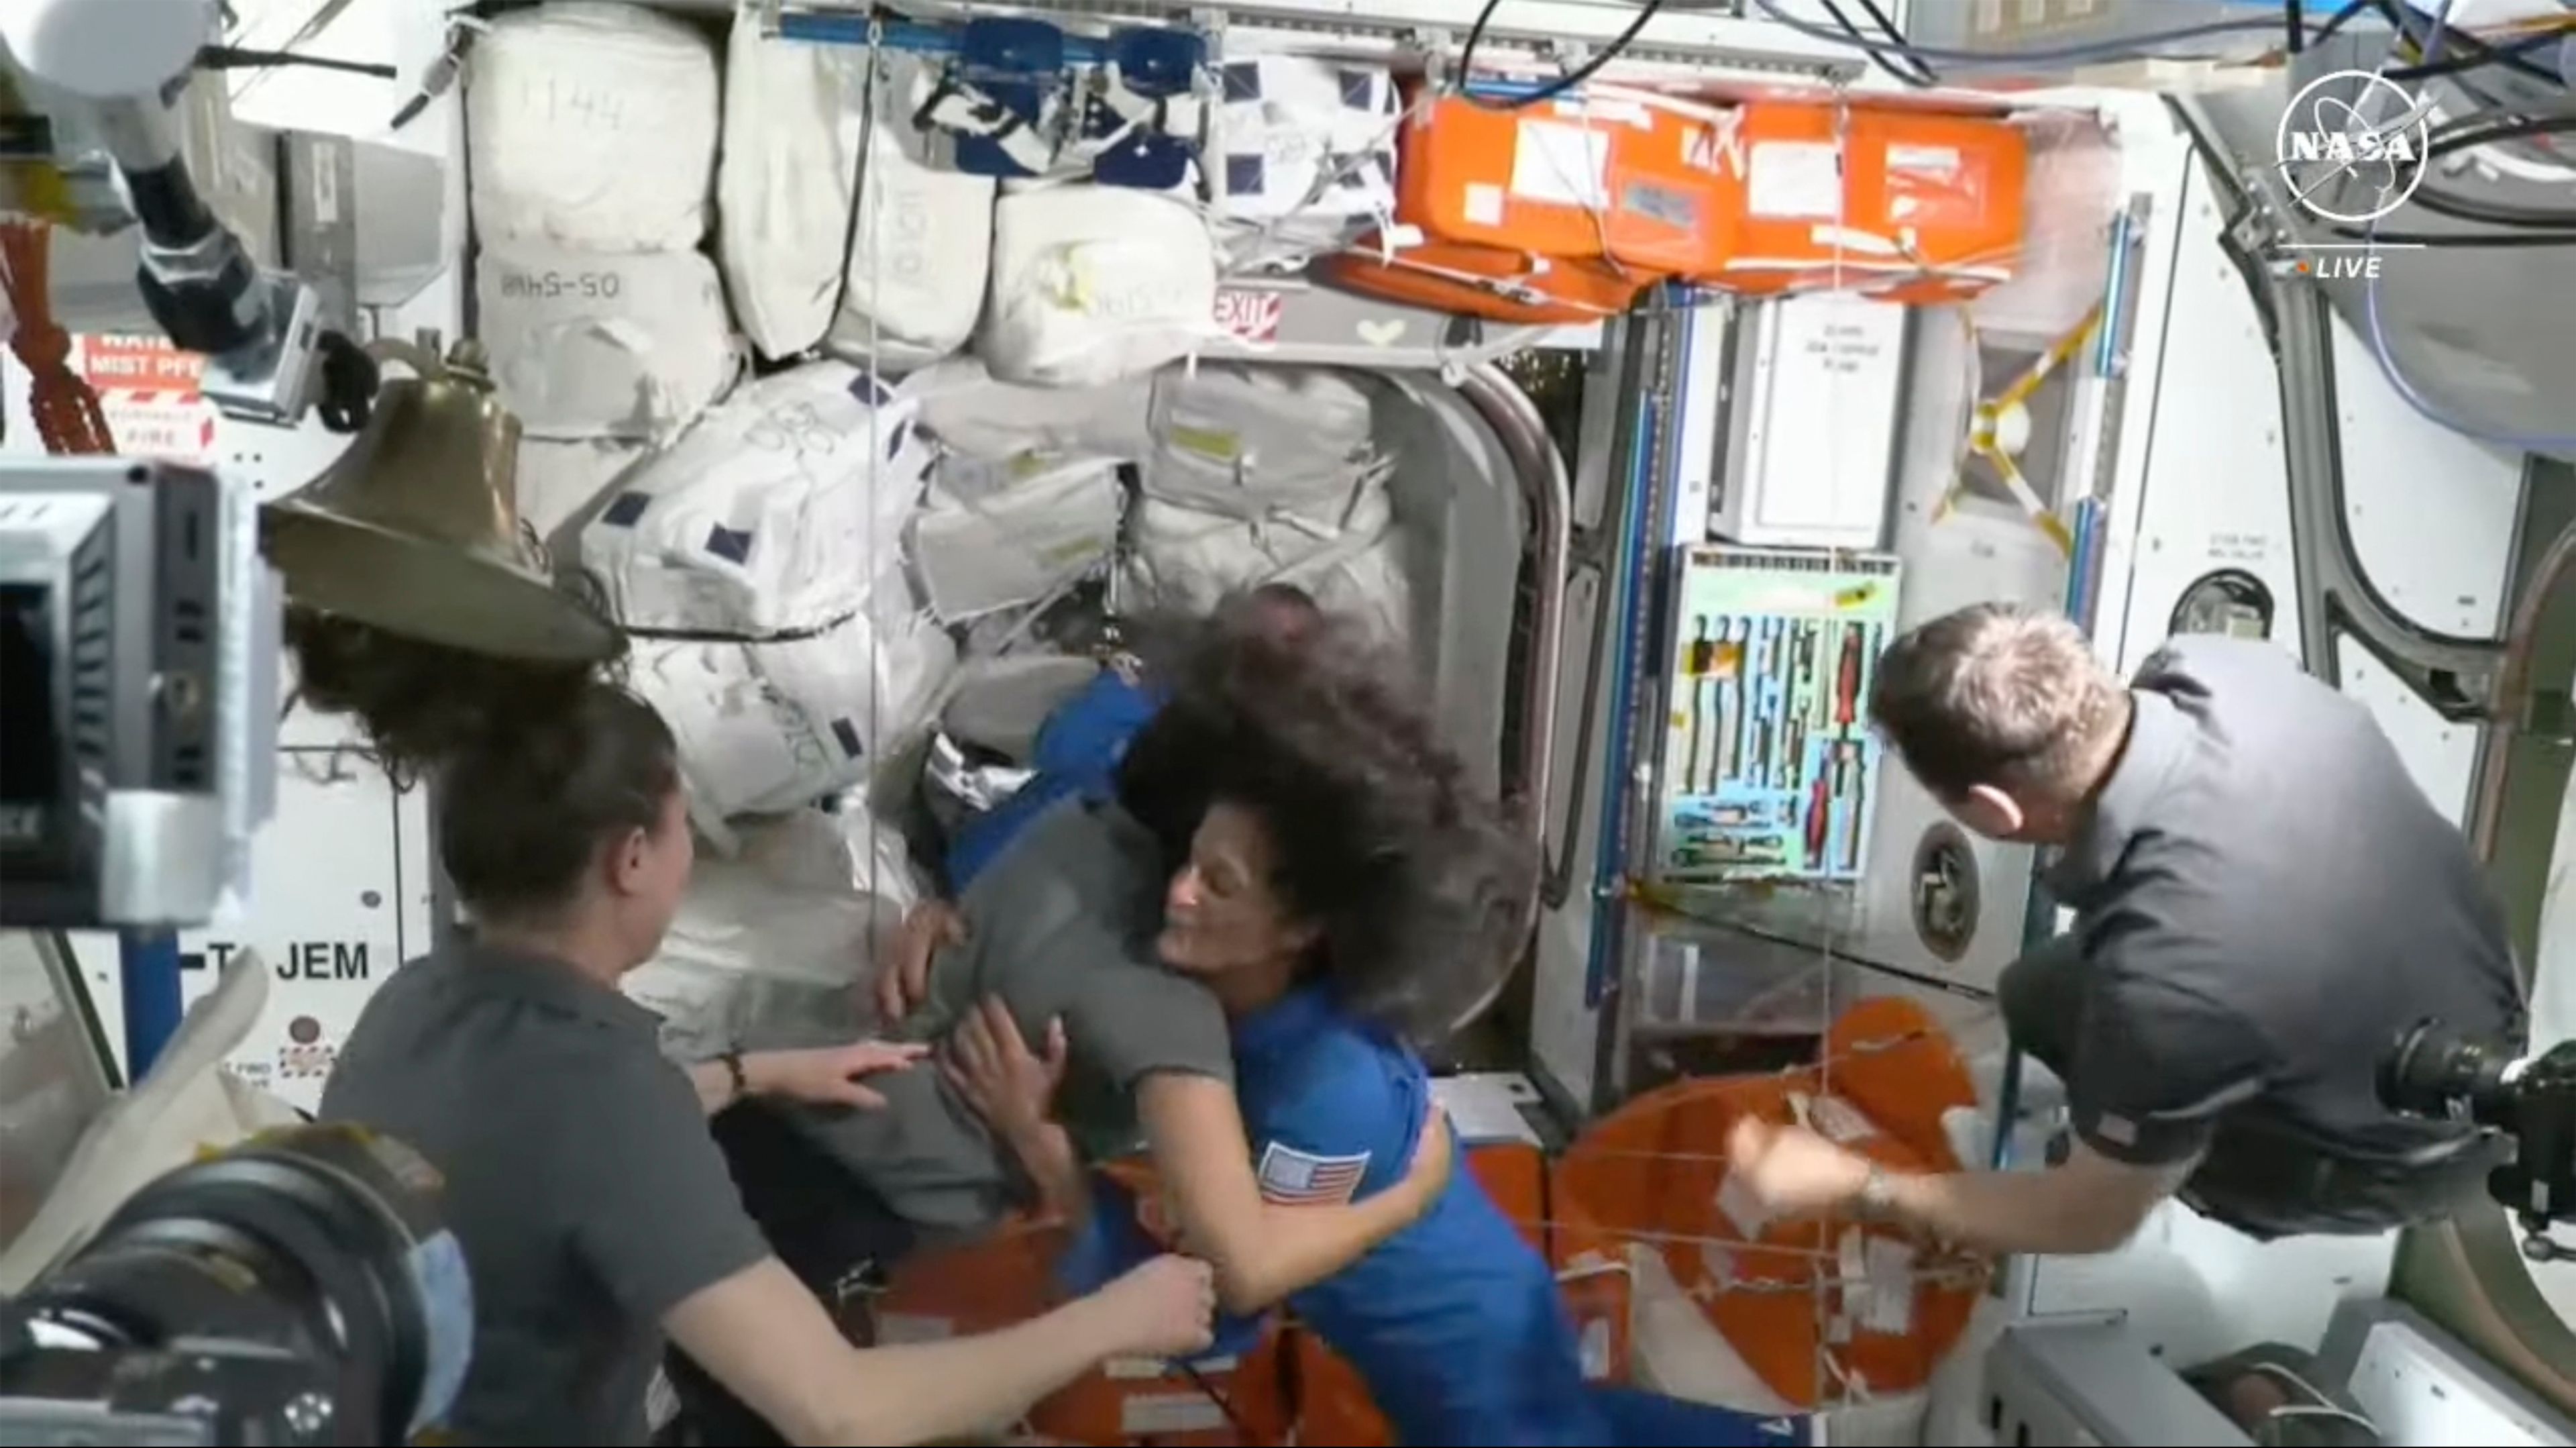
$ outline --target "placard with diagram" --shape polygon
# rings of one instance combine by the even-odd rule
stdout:
[[[1864,872],[1881,747],[1867,721],[1866,704],[1880,654],[1894,634],[1902,565],[1890,555],[1710,545],[1686,549],[1681,562],[1666,695],[1667,717],[1659,766],[1655,879],[1668,884],[1711,884],[1750,880],[1852,882]]]

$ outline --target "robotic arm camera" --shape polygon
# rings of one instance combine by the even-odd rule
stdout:
[[[179,122],[173,107],[203,48],[217,37],[218,0],[0,0],[0,41],[53,104],[85,114],[120,176],[143,237],[138,282],[150,314],[176,344],[209,359],[202,386],[208,398],[229,415],[270,423],[295,423],[311,402],[317,349],[327,354],[314,291],[289,273],[264,272],[207,206],[181,159]]]
[[[2518,1055],[2511,1045],[2472,1038],[2429,1019],[2406,1031],[2380,1066],[2377,1091],[2388,1108],[2409,1115],[2470,1121],[2510,1138],[2517,1148],[2514,1160],[2493,1170],[2487,1186],[2494,1199],[2517,1217],[2526,1232],[2524,1252],[2532,1261],[2576,1260],[2576,1254],[2547,1235],[2556,1222],[2576,1220],[2576,1041],[2562,1042],[2547,1051]]]

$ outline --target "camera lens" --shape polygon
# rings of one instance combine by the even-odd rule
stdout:
[[[187,1372],[121,1372],[115,1380],[127,1389],[158,1380],[237,1421],[275,1419],[286,1432],[242,1441],[384,1443],[403,1442],[446,1410],[462,1380],[471,1350],[472,1306],[461,1251],[433,1214],[438,1177],[424,1162],[390,1140],[347,1126],[306,1126],[269,1134],[160,1178],[126,1202],[89,1247],[30,1289],[14,1306],[23,1317],[89,1344],[94,1362],[133,1354],[187,1359]],[[187,1417],[187,1404],[143,1402],[120,1390],[117,1409]],[[20,1396],[36,1386],[0,1370],[0,1397]]]
[[[2506,1094],[2502,1089],[2502,1075],[2511,1058],[2510,1051],[2427,1020],[2408,1030],[2381,1063],[2377,1085],[2381,1102],[2394,1111],[2411,1116],[2466,1118],[2495,1128],[2509,1126]]]

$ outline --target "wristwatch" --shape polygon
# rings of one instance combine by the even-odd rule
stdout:
[[[728,1049],[718,1055],[716,1059],[725,1069],[729,1082],[730,1100],[737,1101],[747,1099],[749,1092],[746,1070],[741,1052],[737,1049]]]
[[[1855,1213],[1864,1220],[1879,1221],[1891,1220],[1896,1214],[1888,1174],[1880,1163],[1871,1161],[1854,1203]]]

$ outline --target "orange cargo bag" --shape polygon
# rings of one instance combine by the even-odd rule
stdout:
[[[1584,325],[1625,313],[1659,277],[1651,274],[1624,274],[1603,263],[1576,258],[1553,258],[1486,247],[1432,242],[1409,246],[1383,245],[1374,234],[1347,251],[1320,258],[1311,270],[1315,280],[1339,289],[1435,311],[1521,325]]]
[[[1035,1405],[1026,1420],[1033,1433],[1060,1442],[1111,1448],[1142,1442],[1212,1448],[1283,1443],[1291,1416],[1282,1375],[1280,1333],[1273,1327],[1256,1348],[1237,1359],[1212,1359],[1185,1373],[1149,1359],[1114,1360]],[[917,1252],[897,1267],[875,1308],[878,1341],[919,1341],[991,1331],[1036,1317],[1063,1300],[1053,1270],[1069,1239],[1063,1227],[1021,1218],[984,1241]],[[1139,1203],[1155,1202],[1149,1169],[1114,1171],[1128,1185],[1143,1184]]]
[[[2012,275],[2020,255],[2025,219],[2028,154],[2024,132],[2003,121],[1943,114],[1763,101],[1744,106],[1724,151],[1721,186],[1729,215],[1730,252],[1714,270],[1692,273],[1691,278],[1740,292],[1764,294],[1835,286],[1913,302],[1960,300]]]
[[[1985,1279],[1985,1263],[1969,1257],[1938,1258],[1893,1226],[1843,1221],[1771,1220],[1731,1180],[1726,1163],[1727,1137],[1745,1116],[1807,1124],[1897,1171],[1957,1170],[1940,1121],[1946,1109],[1975,1102],[1972,1084],[1948,1039],[1919,1007],[1900,998],[1865,1000],[1837,1021],[1826,1039],[1830,1069],[1685,1081],[1640,1096],[1591,1127],[1559,1163],[1554,1190],[1560,1242],[1610,1253],[1630,1242],[1653,1249],[1743,1362],[1784,1399],[1810,1409],[1857,1389],[1886,1395],[1919,1388],[1962,1334]]]
[[[1673,274],[1704,271],[1728,255],[1730,213],[1721,182],[1722,134],[1727,113],[1635,95],[1594,91],[1512,110],[1493,109],[1453,94],[1413,106],[1399,137],[1397,221],[1420,229],[1430,240],[1559,258],[1607,260],[1627,269]]]
[[[1266,1448],[1289,1441],[1290,1408],[1284,1376],[1284,1333],[1274,1322],[1254,1348],[1239,1357],[1208,1359],[1186,1373],[1149,1359],[1115,1360],[1039,1403],[1028,1415],[1034,1433],[1056,1441],[1112,1448],[1133,1444],[1188,1445],[1192,1448]]]

